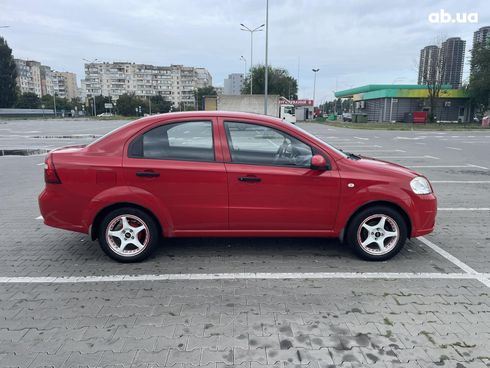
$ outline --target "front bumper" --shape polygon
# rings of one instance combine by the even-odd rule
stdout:
[[[414,202],[414,213],[412,226],[411,237],[416,237],[424,235],[431,233],[434,229],[436,221],[437,209],[437,199],[433,193],[426,195],[419,195]]]

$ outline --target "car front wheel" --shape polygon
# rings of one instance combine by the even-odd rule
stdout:
[[[101,248],[108,256],[120,262],[138,262],[148,257],[158,242],[159,238],[159,233],[157,225],[152,217],[145,212],[139,209],[128,207],[114,210],[107,214],[100,224],[98,237]]]
[[[350,224],[347,233],[347,241],[361,258],[373,261],[381,261],[389,259],[396,255],[404,246],[407,236],[407,226],[404,219],[399,212],[389,207],[381,206],[377,206],[368,208],[355,215]]]

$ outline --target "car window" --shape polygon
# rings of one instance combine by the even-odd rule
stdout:
[[[207,121],[201,122],[189,122],[175,123],[162,125],[142,134],[131,143],[129,150],[129,156],[136,158],[200,161],[214,161],[214,155],[213,137],[212,128],[212,123]]]
[[[256,124],[233,122],[225,122],[225,126],[232,162],[237,163],[268,165],[273,165],[303,167],[310,167],[312,154],[311,147],[286,133],[269,127]]]

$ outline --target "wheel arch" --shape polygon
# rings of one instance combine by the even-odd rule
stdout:
[[[152,211],[145,207],[131,202],[117,202],[119,203],[114,203],[100,209],[95,216],[90,227],[89,233],[92,240],[96,240],[98,235],[99,229],[100,224],[103,218],[110,212],[116,209],[125,207],[129,207],[136,208],[145,212],[153,218],[158,227],[159,232],[163,237],[163,227],[158,218]]]
[[[343,244],[345,237],[345,232],[349,227],[351,223],[353,218],[359,213],[364,210],[371,207],[378,206],[385,206],[390,208],[400,213],[404,220],[407,227],[407,235],[409,239],[412,229],[412,223],[410,218],[407,213],[402,207],[397,204],[393,202],[381,200],[376,201],[368,202],[359,207],[350,215],[348,220],[345,225],[342,229],[340,233],[340,239]]]

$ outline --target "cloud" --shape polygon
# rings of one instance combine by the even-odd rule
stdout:
[[[126,61],[159,65],[178,64],[206,67],[211,72],[215,85],[221,85],[228,73],[243,71],[244,66],[240,56],[250,59],[250,35],[240,30],[240,22],[254,27],[265,22],[265,0],[236,1],[232,0],[141,1],[133,0],[89,0],[81,2],[69,2],[60,0],[26,1],[5,1],[0,4],[0,25],[7,24],[12,28],[0,29],[1,35],[7,39],[16,57],[29,58],[40,61],[56,69],[76,72],[79,78],[83,77],[83,59],[97,59],[105,61]],[[487,0],[475,0],[470,4],[448,0],[435,2],[407,0],[362,0],[325,1],[315,0],[270,0],[269,59],[272,65],[286,68],[296,78],[299,74],[300,96],[307,98],[312,96],[313,78],[312,68],[320,68],[317,78],[317,98],[322,99],[332,96],[332,90],[370,83],[410,83],[416,81],[417,73],[415,65],[420,49],[441,35],[462,37],[467,40],[467,49],[471,48],[472,33],[481,26],[490,25],[490,20],[486,19]],[[451,12],[479,12],[480,24],[433,24],[428,21],[428,14],[441,9]],[[265,32],[257,32],[254,37],[254,63],[264,63]]]

